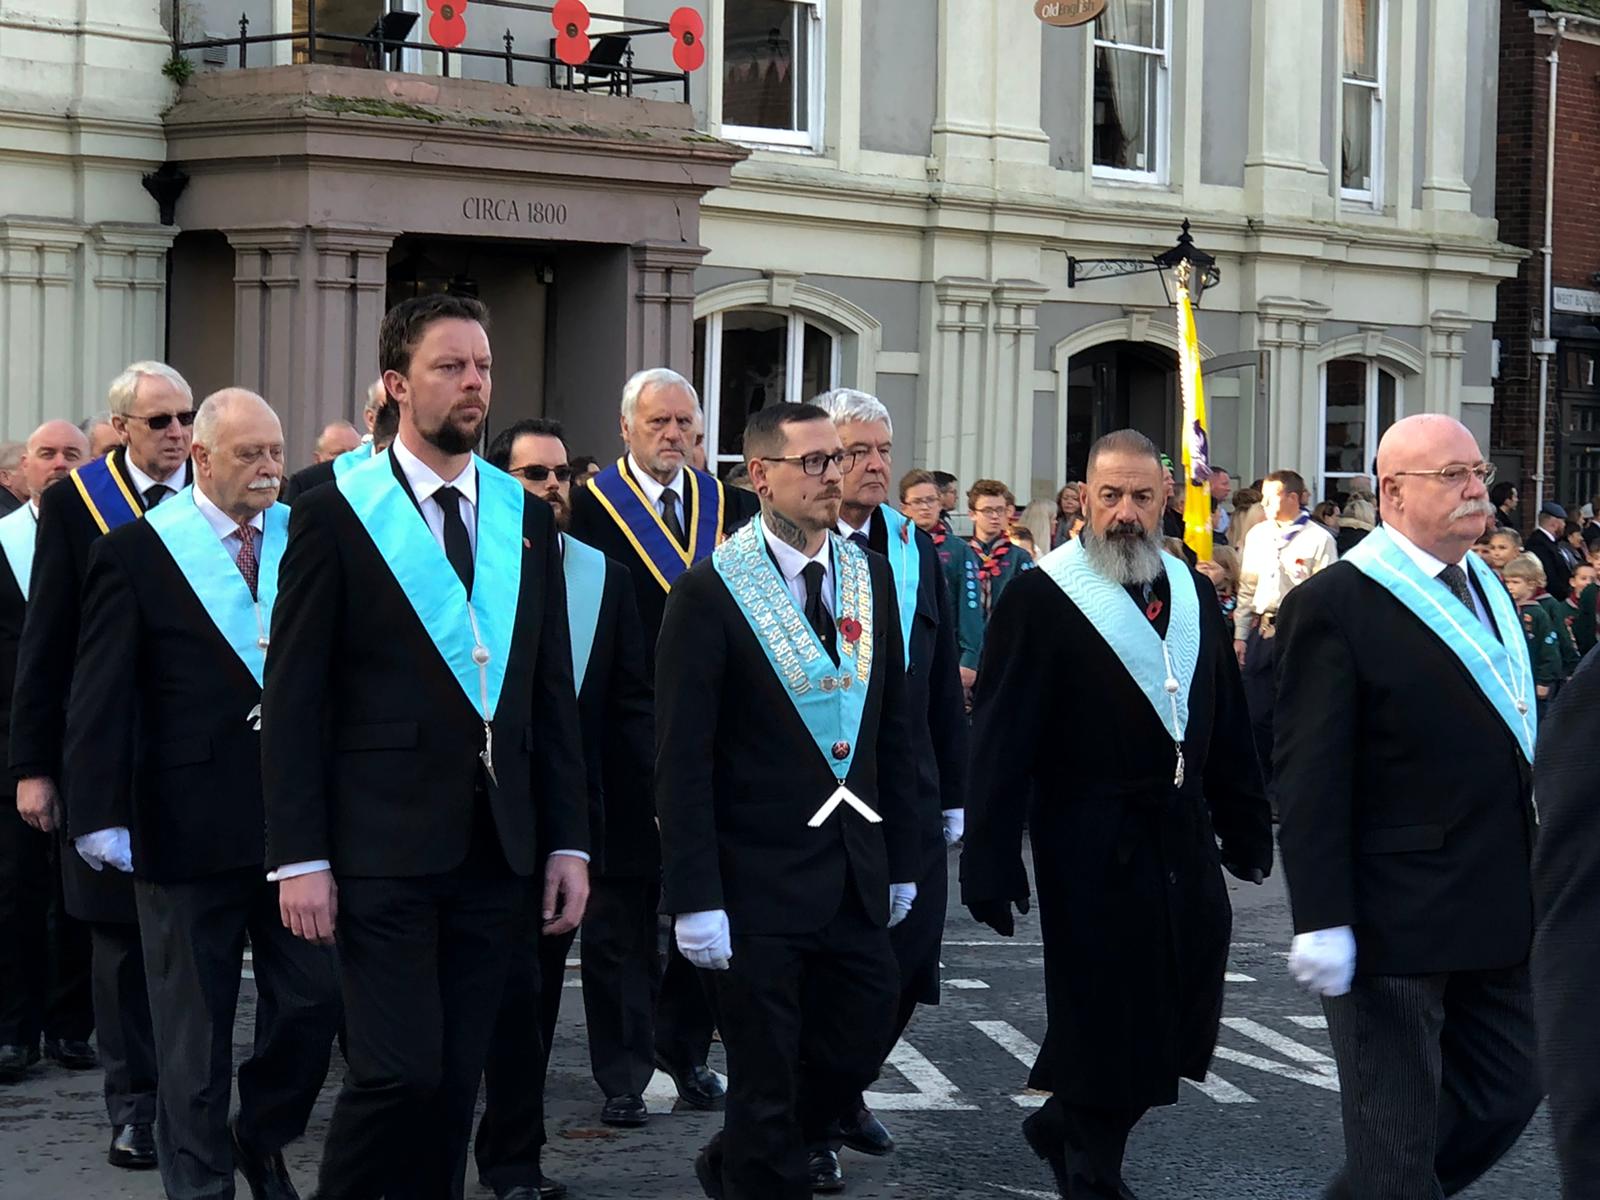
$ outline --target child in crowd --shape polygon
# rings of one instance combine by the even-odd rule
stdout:
[[[1516,530],[1501,527],[1489,533],[1486,560],[1497,574],[1502,574],[1507,564],[1522,552],[1523,541]]]
[[[1523,553],[1511,559],[1501,571],[1501,576],[1518,610],[1526,639],[1534,678],[1540,716],[1559,686],[1562,674],[1562,664],[1559,637],[1545,608],[1538,602],[1537,595],[1545,586],[1545,572],[1538,559],[1530,553]]]
[[[1231,627],[1234,611],[1236,607],[1239,570],[1239,552],[1231,546],[1214,545],[1212,561],[1198,563],[1198,569],[1213,585],[1223,614]]]
[[[1596,642],[1597,607],[1600,603],[1600,576],[1590,561],[1574,567],[1571,578],[1571,591],[1565,604],[1567,625],[1575,646],[1580,656],[1589,652]]]
[[[1031,528],[1018,524],[1013,526],[1009,534],[1011,542],[1022,547],[1036,561],[1040,557]]]

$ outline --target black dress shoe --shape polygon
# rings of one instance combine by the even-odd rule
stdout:
[[[497,1200],[558,1200],[567,1194],[567,1187],[563,1184],[545,1177],[541,1171],[536,1185],[518,1185],[502,1190],[496,1190]]]
[[[36,1047],[17,1045],[0,1045],[0,1084],[10,1084],[22,1081],[30,1067],[38,1061],[39,1053]]]
[[[724,1192],[721,1174],[721,1155],[713,1155],[708,1147],[698,1153],[694,1162],[695,1175],[705,1195],[710,1200],[723,1200]]]
[[[125,1124],[114,1127],[107,1159],[112,1166],[130,1170],[146,1170],[155,1168],[158,1164],[152,1124]]]
[[[868,1108],[862,1107],[859,1111],[839,1121],[839,1135],[844,1145],[861,1153],[873,1156],[883,1156],[893,1152],[894,1142],[888,1130]]]
[[[724,1088],[715,1075],[703,1064],[686,1067],[679,1067],[658,1055],[655,1065],[668,1074],[673,1080],[680,1099],[694,1108],[702,1110],[713,1110],[719,1106],[724,1096]]]
[[[1065,1151],[1065,1124],[1059,1108],[1053,1099],[1023,1121],[1022,1130],[1025,1140],[1037,1156],[1049,1163],[1059,1193],[1064,1196],[1069,1194],[1069,1181]]]
[[[95,1052],[88,1042],[79,1040],[47,1038],[43,1044],[43,1055],[69,1070],[87,1070],[98,1067],[98,1060]]]
[[[648,1119],[648,1110],[641,1096],[635,1095],[620,1095],[607,1098],[601,1113],[602,1123],[611,1126],[630,1128],[644,1127]]]
[[[808,1157],[808,1176],[811,1192],[816,1193],[842,1193],[845,1189],[845,1181],[837,1153],[831,1150],[823,1149],[810,1151]]]
[[[236,1168],[246,1181],[254,1200],[299,1200],[299,1195],[287,1170],[280,1151],[264,1152],[248,1145],[240,1138],[236,1123],[229,1123]]]

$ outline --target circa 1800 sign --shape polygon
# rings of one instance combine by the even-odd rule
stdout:
[[[1036,0],[1035,11],[1040,20],[1052,26],[1069,27],[1088,23],[1096,19],[1105,9],[1107,0]]]

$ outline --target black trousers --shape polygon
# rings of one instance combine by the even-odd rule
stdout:
[[[94,1028],[91,982],[91,939],[88,927],[65,912],[56,835],[38,833],[23,821],[8,798],[0,797],[0,1046],[37,1047],[41,1034],[46,1038],[88,1041]]]
[[[1497,1162],[1519,1137],[1542,1098],[1535,1065],[1535,1036],[1527,965],[1503,970],[1415,976],[1357,976],[1348,995],[1323,1000],[1339,1074],[1346,1152],[1346,1165],[1324,1193],[1328,1200],[1433,1200],[1462,1191]]]
[[[169,1200],[230,1197],[234,1194],[234,1156],[227,1124],[233,1079],[233,1035],[245,941],[249,937],[257,996],[253,1053],[238,1069],[240,1139],[265,1153],[279,1150],[302,1134],[326,1076],[341,1013],[335,952],[298,939],[281,924],[277,885],[266,882],[263,868],[254,867],[175,885],[135,881],[156,1045],[161,1064],[156,1132],[160,1170]]]
[[[1247,640],[1242,680],[1252,733],[1265,784],[1271,793],[1274,730],[1276,638],[1262,638],[1259,630],[1252,630]],[[1275,800],[1272,808],[1276,812]]]
[[[140,929],[137,924],[95,923],[90,925],[92,946],[92,994],[98,1054],[103,1073],[107,1112],[111,1125],[154,1123],[157,1112],[158,1061],[154,1041]]]
[[[341,878],[336,928],[347,1031],[348,1067],[326,1136],[320,1172],[319,1200],[434,1200],[461,1196],[478,1086],[525,903],[527,883],[505,869],[469,864],[444,874],[412,878]]]
[[[658,879],[612,878],[601,875],[593,878],[579,946],[583,997],[593,1078],[605,1096],[641,1095],[649,1085],[654,1069],[656,999],[662,985],[660,959],[656,949],[660,887]],[[711,1033],[707,1032],[696,1063],[704,1063]],[[698,987],[703,983],[691,967],[691,979]],[[702,1006],[710,1012],[702,991]]]
[[[656,1057],[679,1068],[705,1064],[716,1025],[712,1001],[698,970],[683,957],[669,928],[666,935],[666,953],[655,1011],[654,1045]]]
[[[887,930],[871,923],[849,883],[840,911],[826,926],[812,933],[788,935],[740,935],[737,915],[732,918],[732,958],[729,970],[713,973],[729,1078],[724,1127],[707,1151],[715,1169],[719,1164],[727,1200],[809,1200],[807,1146],[822,1139],[849,1099],[871,1083],[887,1043],[899,994],[899,982]]]

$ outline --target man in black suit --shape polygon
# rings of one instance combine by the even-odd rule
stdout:
[[[669,599],[658,650],[657,799],[663,854],[663,911],[675,916],[674,937],[688,960],[712,972],[730,1079],[724,1128],[696,1159],[696,1174],[707,1196],[744,1200],[802,1200],[810,1195],[806,1146],[821,1141],[853,1097],[873,1080],[892,1030],[900,988],[887,928],[912,910],[930,810],[918,800],[897,594],[887,563],[837,535],[842,471],[852,464],[827,413],[811,404],[776,405],[751,416],[744,447],[763,513],[679,581]]]
[[[369,413],[370,440],[350,451],[333,459],[313,463],[290,476],[285,484],[284,501],[290,505],[311,488],[332,482],[344,471],[387,449],[392,442],[399,426],[399,408],[392,400],[380,401],[377,408]]]
[[[39,1058],[41,1033],[45,1055],[71,1069],[91,1069],[97,1062],[88,1041],[93,1029],[90,977],[90,942],[88,928],[65,912],[57,839],[29,827],[15,810],[15,783],[7,775],[0,783],[5,811],[0,812],[0,1083],[17,1082]],[[82,432],[68,421],[46,421],[29,437],[20,470],[31,495],[30,501],[0,521],[0,733],[8,737],[18,644],[24,621],[37,527],[37,498],[87,458],[89,445]]]
[[[890,939],[899,965],[901,993],[892,1035],[882,1051],[886,1055],[898,1041],[918,1004],[939,1004],[939,961],[948,892],[947,848],[963,835],[967,724],[963,689],[959,673],[951,595],[932,539],[888,504],[892,458],[892,423],[887,409],[874,397],[852,389],[838,389],[819,396],[815,403],[831,415],[846,452],[855,456],[854,466],[843,475],[838,533],[888,560],[898,600],[902,636],[907,645],[906,698],[912,726],[921,858],[916,877],[917,902],[909,916],[892,930]],[[863,1153],[881,1156],[893,1149],[892,1137],[857,1092],[840,1117],[839,1142]],[[811,1167],[813,1190],[837,1189],[844,1185],[836,1151],[832,1145],[812,1148]]]
[[[1536,714],[1527,647],[1511,599],[1470,549],[1494,515],[1485,487],[1494,476],[1469,430],[1443,414],[1423,414],[1395,423],[1380,442],[1378,473],[1384,523],[1343,560],[1291,591],[1279,613],[1275,782],[1281,805],[1280,843],[1296,930],[1289,967],[1302,984],[1322,997],[1340,1077],[1347,1161],[1329,1197],[1436,1197],[1461,1191],[1498,1160],[1517,1138],[1539,1102],[1528,965],[1533,913],[1529,865],[1537,818],[1531,790]]]
[[[63,756],[64,728],[77,654],[81,592],[91,545],[108,530],[136,519],[190,483],[189,455],[194,408],[192,392],[183,377],[165,363],[137,362],[125,369],[108,388],[112,422],[126,444],[72,471],[67,485],[50,489],[42,498],[28,612],[19,649],[11,728],[11,771],[17,782],[17,808],[26,821],[42,831],[72,828],[71,812],[62,813],[63,777],[77,765]],[[81,856],[66,848],[61,855],[67,911],[90,925],[93,945],[93,996],[98,1052],[105,1073],[107,1110],[113,1129],[108,1161],[129,1170],[155,1167],[154,1123],[157,1074],[137,913],[131,881],[119,872],[93,871]],[[139,697],[127,696],[130,709]]]
[[[662,368],[637,372],[624,386],[619,423],[627,454],[573,494],[571,535],[630,568],[645,633],[649,668],[653,676],[658,636],[668,593],[685,570],[708,557],[719,542],[752,517],[757,505],[755,497],[692,467],[688,461],[701,415],[698,395],[690,382],[674,371]],[[722,1096],[722,1085],[705,1063],[715,1024],[701,981],[670,942],[655,1015],[656,1063],[673,1077],[681,1099],[699,1109],[714,1108]]]
[[[195,484],[138,522],[126,523],[95,543],[84,588],[79,668],[74,680],[66,733],[68,804],[80,854],[134,876],[160,1070],[156,1132],[163,1185],[170,1200],[233,1196],[236,1165],[257,1200],[296,1200],[281,1148],[302,1134],[326,1074],[340,1010],[334,952],[295,938],[279,920],[277,887],[265,880],[259,720],[262,672],[288,519],[288,508],[275,503],[284,467],[280,421],[259,395],[229,388],[203,401],[194,424]],[[238,1070],[240,1109],[230,1135],[229,1108],[236,1001],[247,936],[258,998],[253,1054]],[[146,698],[128,719],[121,698],[136,693]]]
[[[530,878],[542,875],[541,916],[551,937],[577,926],[587,897],[587,812],[561,563],[549,508],[529,501],[517,481],[472,456],[492,397],[486,310],[475,300],[436,294],[403,302],[386,315],[379,334],[385,386],[401,408],[401,431],[389,451],[304,496],[293,510],[266,668],[261,714],[268,867],[278,883],[283,922],[297,935],[323,944],[337,938],[346,1015],[348,1069],[325,1141],[318,1193],[322,1200],[374,1197],[429,1200],[461,1193],[475,1097]]]
[[[1567,517],[1565,508],[1554,501],[1544,501],[1537,518],[1536,526],[1529,534],[1524,547],[1536,556],[1545,570],[1547,582],[1546,590],[1559,601],[1565,601],[1571,593],[1570,580],[1572,565],[1565,551],[1564,540]]]
[[[561,541],[580,720],[588,775],[591,887],[581,942],[582,989],[592,1071],[606,1098],[600,1119],[609,1126],[638,1127],[648,1115],[642,1096],[653,1072],[652,1010],[657,979],[656,923],[660,861],[652,789],[654,741],[652,690],[646,674],[644,638],[627,569],[563,533]],[[566,957],[575,935],[544,936],[531,908],[523,932],[525,948],[514,958],[485,1070],[487,1100],[475,1147],[480,1176],[502,1200],[530,1200],[562,1196],[566,1188],[544,1176],[539,1162],[544,1136],[543,1088],[562,996]],[[551,504],[559,531],[569,526],[571,473],[562,427],[549,419],[519,420],[495,437],[488,460],[517,477],[531,494]]]

